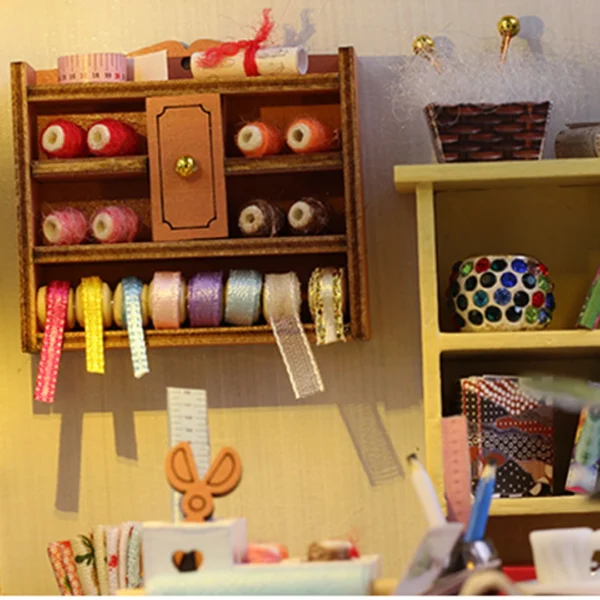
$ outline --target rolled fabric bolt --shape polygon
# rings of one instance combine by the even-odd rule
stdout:
[[[58,542],[60,546],[63,565],[67,576],[67,586],[73,596],[80,596],[84,595],[82,585],[79,579],[75,558],[70,541],[63,541]]]
[[[279,234],[283,228],[285,223],[285,215],[281,209],[268,201],[261,199],[257,199],[250,202],[244,207],[240,213],[238,221],[238,226],[243,236],[250,237],[273,237]]]
[[[95,123],[88,131],[87,139],[87,143],[90,154],[95,156],[110,157],[135,154],[138,146],[138,136],[136,131],[130,126],[120,121],[113,119],[105,119]]]
[[[150,314],[153,324],[156,329],[178,329],[186,319],[186,287],[180,272],[156,272],[150,285],[149,298]]]
[[[48,243],[52,245],[76,245],[81,243],[86,237],[88,230],[88,223],[84,214],[76,209],[68,208],[60,211],[55,211],[46,216],[43,221],[42,228],[43,234]]]
[[[291,123],[286,132],[286,143],[291,150],[296,153],[310,153],[331,150],[338,145],[338,138],[334,129],[328,125],[317,119],[309,117],[306,117],[297,119]]]
[[[47,552],[56,581],[61,596],[72,595],[72,594],[67,585],[68,579],[66,570],[63,563],[61,546],[59,542],[50,542],[47,547]]]
[[[280,544],[272,543],[253,543],[247,545],[247,562],[252,563],[260,563],[264,564],[271,563],[278,563],[290,556],[286,547]]]
[[[243,126],[239,131],[236,137],[236,144],[240,151],[247,157],[259,157],[277,154],[282,150],[284,143],[283,135],[277,126],[261,121],[254,121]]]
[[[84,129],[72,122],[64,119],[57,119],[49,123],[43,131],[40,137],[40,144],[43,150],[49,158],[68,159],[82,157],[87,155],[86,133]]]
[[[253,270],[231,270],[229,276],[226,286],[225,293],[225,320],[228,324],[240,326],[248,326],[252,325],[258,321],[260,314],[262,289],[263,287],[263,278],[261,274]]]
[[[109,594],[108,581],[108,568],[106,556],[105,535],[105,529],[103,525],[95,525],[92,530],[92,540],[93,544],[97,576],[100,595],[104,596]]]
[[[188,289],[187,302],[190,326],[195,327],[212,327],[220,325],[223,317],[223,272],[207,272],[195,275],[188,283]]]
[[[96,212],[92,219],[91,227],[94,238],[101,243],[113,243],[132,242],[135,238],[139,229],[139,217],[131,208],[124,206],[108,206]]]
[[[88,560],[88,556],[94,557],[92,541],[89,536],[80,534],[70,540],[76,563],[78,576],[82,586],[84,596],[98,596],[99,592],[96,573],[95,559]]]
[[[304,197],[292,205],[288,212],[288,223],[293,233],[300,235],[315,235],[324,232],[330,223],[333,213],[333,209],[329,203],[319,199],[308,197]]]
[[[313,271],[309,283],[309,308],[315,325],[317,340],[317,345],[324,345],[340,341],[346,341],[344,329],[345,288],[344,269],[331,267],[327,268],[318,268]]]
[[[359,558],[359,553],[357,548],[352,542],[345,540],[325,540],[320,542],[315,542],[310,545],[308,549],[308,561],[322,561],[349,560],[353,558]]]

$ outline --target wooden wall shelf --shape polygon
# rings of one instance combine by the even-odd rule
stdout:
[[[83,276],[97,275],[114,287],[124,276],[139,275],[147,284],[158,269],[181,270],[185,278],[204,270],[256,269],[263,273],[296,271],[300,279],[304,295],[302,317],[309,333],[313,331],[305,298],[310,274],[316,267],[345,267],[347,275],[347,338],[362,341],[370,338],[365,230],[358,114],[356,57],[352,48],[341,48],[336,56],[311,57],[309,74],[302,76],[280,76],[202,81],[190,79],[148,82],[57,84],[56,71],[36,71],[24,63],[11,64],[20,256],[20,295],[22,346],[25,352],[39,351],[41,335],[36,318],[36,289],[54,279],[66,279],[75,287]],[[140,136],[139,155],[112,158],[48,159],[38,141],[45,126],[57,117],[70,120],[86,128],[102,118],[117,118],[131,125]],[[49,212],[74,206],[89,218],[101,207],[123,203],[138,213],[141,223],[138,239],[133,243],[106,245],[46,246],[42,234],[42,217]],[[287,150],[276,156],[249,159],[242,156],[234,142],[241,123],[262,118],[284,128],[298,116],[311,116],[323,120],[339,132],[340,146],[336,151],[299,155]],[[247,201],[262,197],[272,201],[285,211],[303,195],[328,198],[335,214],[326,235],[265,238],[241,238],[237,229],[238,213]],[[185,326],[179,331],[147,331],[148,346],[173,346],[272,343],[274,339],[267,324],[245,328],[225,327],[197,330]],[[168,106],[196,110],[199,104],[210,109],[210,151],[204,136],[186,136],[204,126],[187,112],[176,134],[158,135],[158,118]],[[171,170],[169,157],[178,143],[176,157],[195,152],[202,172],[209,174],[188,185]],[[175,225],[161,213],[165,203],[194,212],[187,223],[200,222],[202,226],[180,225],[181,211]],[[127,334],[114,328],[106,332],[106,347],[127,347]],[[83,348],[83,332],[66,332],[65,349]]]
[[[596,231],[600,216],[600,158],[514,162],[396,166],[393,174],[398,192],[414,194],[417,212],[426,462],[439,494],[443,498],[442,415],[454,413],[458,379],[471,375],[500,374],[520,374],[540,369],[598,379],[597,356],[600,352],[600,332],[575,329],[577,316],[600,261],[600,238]],[[521,253],[537,257],[547,264],[555,287],[556,309],[549,329],[529,332],[497,332],[465,333],[452,331],[446,299],[447,283],[452,264],[467,257],[486,254]],[[600,512],[600,505],[579,497],[560,495],[551,497],[498,499],[492,502],[491,515],[504,516]],[[560,434],[554,437],[562,464],[567,465],[572,447],[572,436]],[[564,427],[560,417],[556,428]]]

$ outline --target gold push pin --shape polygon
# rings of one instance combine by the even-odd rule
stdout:
[[[435,41],[428,35],[424,34],[415,38],[412,46],[414,54],[423,56],[426,60],[430,61],[436,70],[436,71],[441,72],[440,66],[436,58],[435,51]]]
[[[508,15],[501,18],[498,23],[498,30],[501,36],[500,59],[501,64],[505,62],[509,46],[511,39],[519,34],[520,30],[520,24],[519,19],[510,15]]]

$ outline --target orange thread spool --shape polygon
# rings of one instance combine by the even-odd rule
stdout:
[[[333,128],[317,119],[309,117],[305,117],[294,120],[287,130],[286,137],[286,142],[290,149],[296,153],[310,153],[331,150],[337,145],[337,134]]]
[[[236,144],[245,157],[260,157],[279,153],[283,147],[284,142],[282,133],[275,125],[261,121],[254,121],[243,126],[239,131],[236,137]]]

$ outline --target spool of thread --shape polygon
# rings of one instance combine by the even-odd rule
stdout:
[[[135,238],[139,229],[139,217],[131,208],[124,206],[111,206],[98,210],[92,218],[91,227],[92,233],[95,239],[101,243],[113,243],[132,242]]]
[[[279,234],[285,225],[285,216],[283,212],[280,208],[268,201],[261,199],[256,199],[246,204],[240,213],[238,220],[238,226],[243,236],[250,237],[273,237]]]
[[[124,313],[124,308],[123,287],[120,281],[114,290],[112,308],[114,323],[120,328],[125,329],[125,322],[123,317]],[[141,297],[142,319],[142,323],[144,327],[147,327],[149,323],[149,286],[144,283],[142,290]]]
[[[269,543],[255,543],[253,544],[248,544],[246,558],[248,563],[257,563],[261,564],[278,563],[285,559],[289,558],[289,554],[287,549],[283,544]]]
[[[352,542],[344,540],[324,540],[319,542],[315,542],[310,545],[308,549],[308,561],[326,561],[349,560],[353,558],[359,558],[359,553],[357,548]]]
[[[56,119],[49,123],[42,133],[40,139],[40,145],[49,158],[69,159],[86,156],[87,152],[86,134],[85,130],[73,122],[63,119]]]
[[[247,157],[260,157],[268,155],[278,154],[282,150],[284,143],[283,135],[277,126],[261,121],[254,121],[243,126],[239,131],[236,137],[236,144],[240,151]]]
[[[182,277],[180,272],[156,272],[150,285],[149,294],[149,311],[153,324],[156,329],[177,329],[182,325],[186,318],[186,285]]]
[[[47,286],[43,286],[38,289],[36,297],[36,311],[39,330],[44,332],[47,315]],[[70,288],[68,294],[68,298],[66,324],[66,330],[72,330],[75,326],[76,322],[75,309],[75,301],[73,288]]]
[[[337,146],[338,141],[338,137],[334,129],[328,125],[317,119],[309,117],[305,117],[294,120],[287,130],[286,135],[286,143],[293,152],[298,153],[310,153],[330,150]]]
[[[555,140],[555,150],[556,158],[600,157],[600,126],[597,124],[577,124],[575,125],[569,125],[568,128],[559,132]]]
[[[113,119],[104,119],[95,123],[88,132],[87,139],[87,144],[90,154],[95,156],[108,157],[131,155],[136,153],[138,145],[138,136],[136,131],[130,126],[120,121]]]
[[[226,286],[225,293],[225,321],[231,325],[244,326],[248,326],[252,325],[258,321],[260,315],[263,280],[262,274],[253,270],[231,270],[229,276]]]
[[[112,301],[112,291],[106,282],[102,282],[102,317],[104,330],[110,328],[113,322]],[[80,284],[75,291],[75,313],[77,322],[81,328],[85,328],[85,322],[82,292],[82,287]]]
[[[77,209],[67,208],[67,209],[52,212],[44,218],[42,226],[43,235],[49,244],[54,245],[73,245],[80,244],[86,237],[88,229],[88,222],[84,214]]]
[[[205,273],[199,273],[190,280],[188,284],[187,305],[190,324],[193,327],[212,327],[220,325],[223,317],[223,272],[207,272]]]
[[[320,199],[309,197],[304,197],[292,205],[288,212],[288,223],[293,233],[299,235],[316,235],[324,232],[328,226],[333,216],[333,209],[329,203]]]

